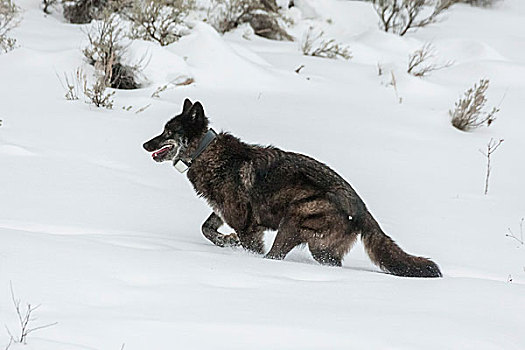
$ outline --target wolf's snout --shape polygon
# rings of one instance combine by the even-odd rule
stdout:
[[[151,152],[155,151],[157,148],[152,144],[151,140],[146,142],[143,145],[143,147],[146,151]]]

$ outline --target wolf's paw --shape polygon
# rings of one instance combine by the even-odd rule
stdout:
[[[224,247],[239,246],[241,245],[240,241],[236,233],[232,233],[228,235],[224,235],[221,239],[223,241],[223,245]]]

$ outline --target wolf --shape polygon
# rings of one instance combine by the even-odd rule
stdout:
[[[296,245],[307,244],[314,259],[321,264],[341,267],[343,258],[360,236],[367,252],[372,261],[384,271],[393,275],[409,277],[442,277],[438,264],[426,258],[410,255],[403,251],[381,228],[351,185],[328,166],[306,155],[285,151],[272,146],[251,145],[226,132],[217,133],[209,127],[209,121],[200,102],[193,103],[187,98],[183,104],[182,112],[167,122],[162,133],[143,144],[145,150],[152,153],[153,159],[157,162],[171,161],[177,170],[185,172],[198,195],[206,199],[213,211],[201,226],[203,235],[216,245],[221,247],[238,245],[257,254],[264,254],[263,234],[267,230],[276,230],[277,234],[271,248],[265,257],[272,259],[283,259]],[[225,222],[236,232],[226,235],[217,231]]]

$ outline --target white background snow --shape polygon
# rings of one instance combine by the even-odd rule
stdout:
[[[289,15],[296,19],[289,32],[300,39],[309,25],[324,29],[327,35],[349,45],[354,58],[349,61],[304,57],[295,42],[276,42],[257,37],[243,38],[245,27],[221,37],[205,23],[196,23],[190,35],[163,49],[152,42],[134,42],[128,52],[138,58],[146,52],[150,61],[143,73],[148,85],[140,90],[116,92],[114,110],[98,109],[81,101],[67,101],[57,76],[81,66],[91,74],[80,51],[85,44],[84,26],[67,24],[59,13],[45,17],[37,0],[19,0],[24,19],[12,33],[20,47],[0,57],[0,259],[0,349],[10,341],[4,325],[17,334],[17,320],[10,294],[10,283],[23,303],[41,304],[35,324],[59,323],[29,336],[27,346],[14,344],[11,348],[37,350],[120,349],[124,342],[126,350],[165,349],[525,349],[525,246],[506,236],[508,227],[519,236],[519,223],[525,215],[525,109],[525,3],[521,0],[505,0],[488,9],[456,4],[439,22],[401,37],[379,31],[371,3],[339,0],[303,0]],[[443,269],[443,279],[411,279],[386,275],[370,263],[359,243],[346,257],[343,268],[320,267],[305,249],[296,249],[283,261],[270,261],[237,249],[215,247],[200,234],[200,226],[211,210],[195,196],[188,181],[168,164],[155,164],[140,145],[161,131],[166,120],[179,113],[184,98],[201,101],[214,129],[230,131],[247,142],[269,144],[308,154],[329,164],[353,185],[387,233],[410,253],[431,257]],[[490,78],[489,105],[502,105],[494,125],[465,134],[451,127],[448,112],[464,91],[482,78]],[[407,55],[428,42],[435,44],[438,60],[453,60],[453,65],[422,79],[406,74]],[[479,152],[491,138],[506,140],[494,155],[489,195],[483,195],[486,160]],[[156,88],[181,76],[192,76],[195,84],[170,88],[157,99],[150,97]],[[401,105],[390,82],[394,71]],[[385,75],[377,75],[377,64],[384,66]],[[299,65],[306,65],[299,75],[293,72]],[[267,249],[274,235],[268,232]],[[141,114],[134,112],[150,104]]]

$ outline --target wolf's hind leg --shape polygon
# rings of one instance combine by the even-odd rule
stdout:
[[[319,263],[323,265],[334,266],[342,266],[342,258],[337,256],[330,251],[326,250],[314,250],[310,248],[310,251],[314,259]]]
[[[351,248],[355,242],[357,237],[357,233],[345,231],[344,229],[335,231],[332,229],[320,236],[314,236],[309,239],[308,243],[309,249],[314,259],[321,264],[332,266],[342,266],[342,260],[344,256]]]
[[[350,221],[348,216],[343,214],[336,208],[328,208],[328,210],[310,216],[302,222],[303,229],[308,229],[307,240],[309,249],[314,259],[321,264],[333,266],[342,266],[342,261],[345,255],[351,248],[355,242],[358,234],[358,231]]]
[[[218,246],[223,247],[232,246],[236,246],[240,245],[239,239],[235,233],[229,235],[225,235],[217,231],[224,223],[222,219],[218,215],[213,212],[202,225],[202,232],[205,237],[213,243]]]

